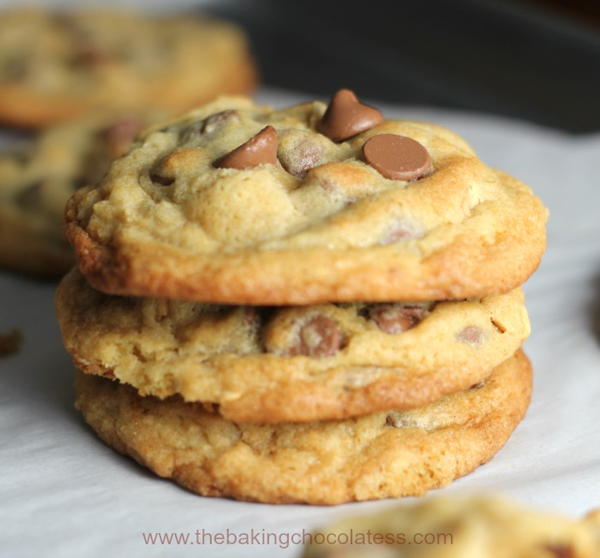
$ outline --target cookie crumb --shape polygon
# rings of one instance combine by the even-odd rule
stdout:
[[[23,336],[20,330],[16,329],[13,329],[7,332],[0,332],[0,356],[5,356],[16,353],[20,350],[23,340]]]
[[[501,334],[505,333],[507,328],[498,320],[493,317],[489,320],[491,320],[491,322],[494,326]]]

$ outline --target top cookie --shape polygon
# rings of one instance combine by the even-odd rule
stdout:
[[[27,127],[44,126],[102,109],[125,111],[150,107],[173,111],[183,110],[223,93],[240,93],[249,91],[255,83],[255,72],[243,34],[235,26],[214,20],[191,17],[147,18],[140,15],[110,11],[87,11],[54,14],[33,10],[15,10],[0,14],[0,122]]]
[[[545,246],[546,210],[528,187],[510,176],[485,166],[459,136],[434,124],[384,119],[380,112],[359,103],[351,92],[337,93],[329,107],[318,101],[280,110],[257,106],[246,98],[221,98],[169,123],[148,131],[124,158],[117,161],[99,186],[79,190],[67,205],[67,233],[77,253],[81,270],[93,286],[108,293],[166,297],[220,303],[251,304],[311,304],[329,301],[435,300],[486,296],[506,292],[525,281],[538,265]]]

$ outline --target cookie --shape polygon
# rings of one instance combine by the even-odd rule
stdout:
[[[343,519],[324,529],[320,529],[311,534],[312,542],[303,554],[303,558],[370,558],[374,556],[389,558],[592,558],[600,556],[600,514],[592,513],[578,521],[545,512],[527,509],[507,499],[496,496],[480,496],[467,498],[437,498],[407,506],[397,507],[372,514]]]
[[[63,275],[73,264],[74,260],[71,249],[64,235],[64,208],[66,201],[76,189],[90,183],[97,182],[107,170],[111,161],[126,151],[136,133],[153,118],[159,117],[153,113],[144,115],[95,116],[56,126],[0,155],[0,266],[30,274],[46,276]]]
[[[521,290],[473,301],[429,303],[355,303],[275,308],[210,305],[161,299],[126,298],[106,295],[92,289],[75,270],[64,278],[56,294],[57,312],[65,346],[79,369],[133,385],[141,395],[154,395],[163,398],[179,393],[184,400],[218,403],[221,415],[230,420],[244,422],[290,422],[345,418],[392,408],[418,407],[483,381],[497,365],[509,358],[529,335],[529,323]]]
[[[227,304],[290,305],[330,302],[461,299],[504,293],[523,283],[538,265],[545,246],[546,210],[525,184],[482,163],[467,144],[455,134],[436,125],[417,122],[386,120],[362,106],[339,104],[337,95],[329,106],[317,101],[283,110],[257,106],[245,98],[222,98],[149,132],[129,155],[115,163],[106,179],[96,187],[78,191],[68,203],[67,233],[77,252],[80,269],[95,287],[108,293],[161,297]]]
[[[23,127],[40,127],[103,110],[125,111],[155,108],[171,111],[182,111],[222,93],[246,93],[254,87],[256,74],[243,33],[233,25],[213,19],[188,16],[152,18],[132,13],[104,10],[52,13],[39,10],[12,10],[0,14],[0,122]]]
[[[227,420],[199,404],[185,403],[178,397],[162,400],[151,397],[141,397],[129,386],[78,372],[76,383],[77,406],[88,423],[106,443],[118,451],[130,456],[162,477],[169,477],[188,489],[199,494],[270,503],[303,503],[327,505],[359,500],[417,495],[446,484],[485,463],[501,448],[525,413],[530,398],[531,370],[527,358],[520,352],[497,368],[485,384],[447,397],[426,407],[408,411],[387,411],[341,421],[267,425],[238,424]]]

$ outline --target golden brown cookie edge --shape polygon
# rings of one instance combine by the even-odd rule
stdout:
[[[538,267],[546,245],[545,219],[546,211],[538,198],[526,188],[519,192],[520,213],[505,216],[502,231],[497,234],[496,243],[481,246],[480,239],[458,234],[451,243],[413,266],[399,253],[396,258],[388,247],[376,247],[338,252],[322,249],[283,252],[263,251],[225,255],[209,254],[195,257],[167,246],[152,244],[117,244],[106,246],[95,240],[77,223],[73,198],[67,211],[67,236],[75,248],[80,269],[94,288],[110,294],[172,298],[211,303],[265,305],[300,305],[333,302],[412,300],[416,301],[473,298],[505,293],[524,283]],[[505,180],[516,180],[503,174]]]

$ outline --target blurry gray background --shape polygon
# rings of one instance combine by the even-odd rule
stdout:
[[[270,0],[240,0],[210,3],[209,10],[241,23],[248,29],[267,84],[325,95],[341,86],[354,88],[364,97],[415,105],[431,105],[481,111],[521,118],[570,131],[600,131],[600,0],[531,1],[520,0],[420,0],[416,2],[381,0],[312,0],[292,1]]]
[[[260,65],[265,84],[325,96],[340,86],[355,88],[363,97],[413,105],[430,105],[486,112],[519,118],[573,132],[600,131],[600,0],[421,0],[414,2],[399,0],[195,0],[116,0],[91,3],[106,6],[128,6],[151,10],[203,10],[240,23],[247,29]],[[84,6],[91,2],[41,1],[36,4],[66,4]],[[27,2],[0,0],[0,6]]]

